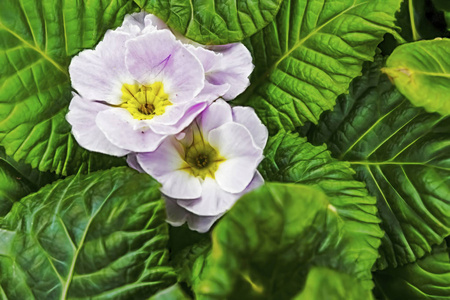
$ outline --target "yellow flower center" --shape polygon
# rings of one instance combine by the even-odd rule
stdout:
[[[212,147],[209,143],[205,141],[202,133],[199,129],[198,123],[194,122],[193,139],[192,144],[185,148],[185,157],[184,159],[186,163],[185,167],[183,169],[192,175],[204,179],[207,177],[215,178],[215,172],[217,171],[220,164],[225,161],[225,158],[221,156],[217,150]]]
[[[165,113],[166,107],[173,104],[168,100],[168,96],[164,91],[163,82],[156,82],[150,85],[130,84],[123,84],[121,91],[122,91],[122,102],[119,107],[127,109],[135,119],[144,120],[150,120],[156,115],[161,115]]]

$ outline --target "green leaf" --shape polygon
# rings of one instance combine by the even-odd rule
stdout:
[[[443,244],[435,248],[431,254],[411,264],[396,268],[391,268],[381,271],[375,272],[374,277],[380,295],[380,299],[388,300],[389,299],[428,299],[441,300],[450,298],[450,254],[445,242]]]
[[[265,157],[260,166],[260,172],[267,181],[293,182],[312,186],[321,190],[327,194],[329,200],[343,221],[343,233],[333,255],[333,265],[348,274],[354,275],[367,286],[372,287],[370,271],[378,256],[378,248],[380,244],[380,239],[383,235],[378,225],[380,221],[377,216],[376,200],[368,194],[364,183],[356,181],[353,177],[355,173],[347,162],[343,162],[333,159],[325,146],[313,146],[303,138],[291,133],[280,133],[270,139],[265,150]]]
[[[359,300],[364,299],[366,300],[373,299],[371,292],[361,286],[359,282],[349,275],[337,272],[333,270],[321,267],[314,267],[309,273],[303,291],[294,298],[294,300],[311,300],[316,299],[339,300]]]
[[[94,47],[102,37],[106,30],[120,24],[125,14],[136,10],[132,2],[127,0],[92,0],[88,1],[38,0],[1,0],[0,5],[0,102],[0,145],[4,146],[7,154],[17,161],[23,161],[42,171],[54,171],[59,174],[75,174],[81,169],[88,171],[123,164],[122,160],[103,155],[90,153],[78,146],[70,132],[71,128],[65,119],[71,97],[71,88],[69,75],[67,70],[72,56],[84,49]]]
[[[8,213],[14,202],[18,201],[23,197],[33,192],[35,192],[41,187],[57,179],[59,177],[51,173],[43,173],[31,168],[27,165],[16,162],[7,156],[2,148],[0,146],[0,217],[2,217]]]
[[[190,299],[184,292],[181,287],[177,284],[166,289],[161,291],[155,295],[150,298],[149,300],[188,300]]]
[[[225,44],[240,41],[252,35],[270,23],[274,18],[283,0],[223,0],[221,1],[209,0],[136,0],[134,1],[143,9],[159,17],[173,29],[190,39],[203,44]]]
[[[271,133],[275,133],[279,129],[292,130],[308,121],[316,123],[323,111],[332,109],[338,96],[346,91],[352,79],[360,74],[363,61],[372,60],[376,48],[385,33],[391,31],[394,24],[394,14],[400,5],[401,0],[344,0],[340,1],[328,0],[285,0],[282,5],[274,21],[244,42],[253,54],[255,69],[251,79],[252,85],[239,99],[239,103],[254,107],[260,117]]]
[[[377,204],[383,227],[386,233],[380,250],[382,257],[378,265],[379,269],[388,265],[395,266],[413,262],[430,251],[432,245],[441,244],[444,238],[450,234],[450,142],[450,119],[439,115],[426,113],[423,109],[413,107],[392,85],[386,76],[381,74],[382,58],[377,58],[377,62],[366,66],[363,77],[359,78],[353,82],[349,94],[340,98],[334,111],[324,114],[319,125],[308,134],[308,139],[315,144],[321,144],[325,141],[335,157],[348,161],[357,172],[357,178],[366,182],[370,193],[377,197]]]
[[[168,238],[168,229],[165,220],[164,203],[160,196],[158,183],[145,174],[139,174],[128,168],[118,168],[87,175],[72,176],[48,186],[16,203],[10,213],[3,220],[0,231],[0,291],[4,299],[74,299],[87,298],[110,299],[142,299],[174,283],[175,277],[172,268],[168,266],[168,253],[166,249]]]
[[[391,79],[401,93],[405,96],[416,106],[423,107],[429,112],[438,112],[444,115],[450,115],[450,59],[450,39],[437,39],[432,41],[423,41],[402,45],[395,49],[393,53],[387,60],[386,66],[383,70]]]
[[[300,291],[304,283],[309,268],[324,257],[329,257],[329,251],[333,249],[340,237],[340,218],[324,193],[316,189],[302,185],[267,183],[264,186],[243,196],[215,227],[212,233],[213,247],[202,274],[202,279],[194,288],[197,299],[289,299]]]

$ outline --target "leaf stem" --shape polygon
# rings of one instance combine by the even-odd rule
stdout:
[[[414,7],[413,0],[408,0],[408,5],[410,18],[411,28],[414,42],[420,39],[420,37],[417,31],[416,24],[415,25]]]

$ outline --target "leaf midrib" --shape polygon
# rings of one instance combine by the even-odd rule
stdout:
[[[63,67],[55,61],[43,51],[38,47],[35,45],[33,45],[24,39],[18,34],[9,28],[5,26],[1,21],[0,23],[0,29],[3,29],[15,37],[20,41],[27,47],[37,52],[46,60],[52,64],[61,72],[66,76],[69,77],[68,71]]]
[[[343,11],[330,19],[312,31],[305,37],[301,39],[290,49],[272,64],[272,66],[267,69],[267,71],[262,74],[256,81],[252,83],[249,89],[249,94],[252,94],[254,89],[260,85],[278,66],[283,60],[290,56],[291,53],[297,49],[313,36],[319,32],[326,26],[343,15],[344,15],[355,8],[365,4],[369,3],[369,1],[365,1],[356,5],[355,6],[356,0],[354,0],[353,4],[348,8]]]

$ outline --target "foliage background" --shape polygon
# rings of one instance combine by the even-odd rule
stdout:
[[[0,299],[7,299],[228,299],[450,299],[450,259],[447,242],[450,231],[450,125],[449,120],[450,58],[450,8],[447,0],[190,0],[78,0],[1,0],[0,8]],[[220,44],[242,41],[251,52],[256,66],[248,90],[231,103],[253,107],[271,132],[264,159],[259,168],[267,183],[262,187],[242,197],[208,234],[191,233],[186,227],[172,228],[165,223],[164,205],[155,180],[127,168],[124,160],[90,152],[78,146],[65,119],[72,92],[68,68],[71,58],[82,50],[95,47],[106,31],[120,25],[126,15],[143,9],[157,15],[174,30],[202,44]]]

